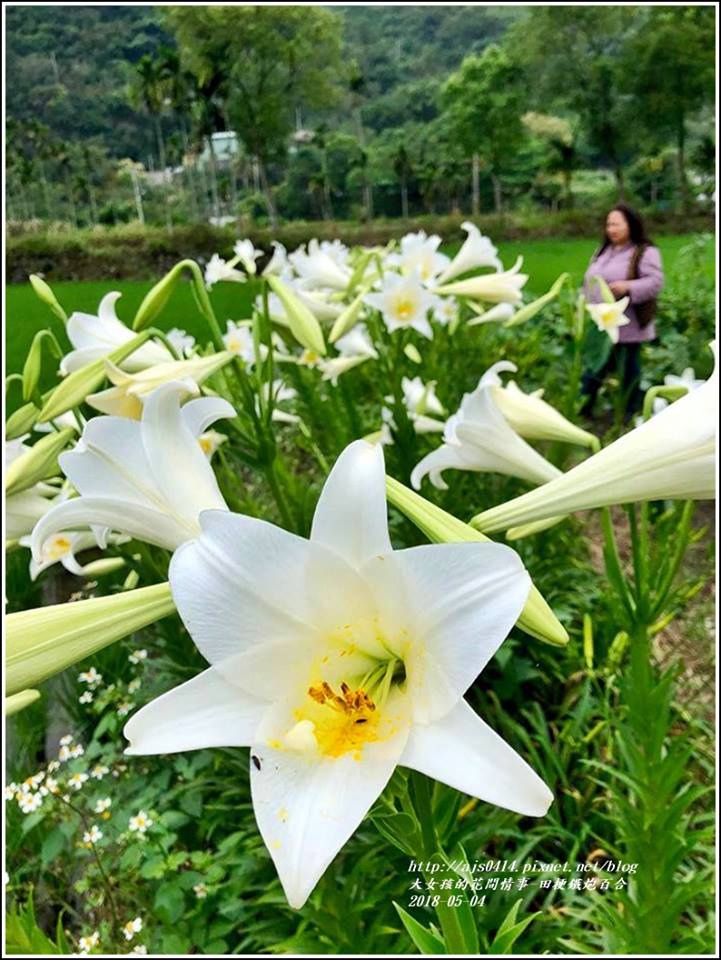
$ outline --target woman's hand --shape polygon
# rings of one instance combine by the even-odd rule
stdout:
[[[617,297],[621,297],[630,292],[630,282],[626,280],[618,280],[610,283],[609,287],[612,293]]]

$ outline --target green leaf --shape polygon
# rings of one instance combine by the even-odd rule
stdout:
[[[518,938],[536,917],[540,915],[540,912],[530,914],[520,921],[516,920],[519,909],[523,901],[519,899],[514,903],[501,924],[489,948],[490,954],[507,954],[512,952],[512,948]]]
[[[56,827],[46,836],[41,848],[41,861],[44,866],[48,866],[65,848],[67,844],[67,837],[61,828]]]
[[[447,954],[444,942],[416,920],[396,902],[392,902],[403,924],[406,931],[415,945],[421,953],[426,955]]]
[[[183,892],[177,884],[173,882],[161,886],[158,890],[155,897],[154,905],[160,919],[170,923],[175,923],[183,915],[185,899]]]

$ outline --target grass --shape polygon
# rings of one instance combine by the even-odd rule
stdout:
[[[511,266],[520,253],[524,256],[523,270],[530,275],[528,290],[530,294],[539,294],[545,291],[560,273],[568,271],[576,284],[580,284],[590,257],[596,245],[596,240],[572,239],[513,242],[499,244],[500,254],[506,266]],[[28,283],[9,285],[6,289],[6,345],[8,374],[20,370],[35,333],[49,325],[52,319],[49,310],[36,296]],[[69,314],[75,310],[94,314],[103,295],[112,290],[119,290],[123,295],[117,306],[118,315],[129,325],[138,306],[151,286],[150,282],[108,279],[108,282],[53,282],[53,288],[60,302]],[[177,288],[156,324],[163,330],[178,327],[186,330],[202,342],[209,339],[208,331],[194,304],[189,285],[184,283]],[[227,319],[239,320],[249,316],[252,294],[248,288],[235,283],[221,283],[216,285],[211,294],[217,315],[223,325]],[[674,262],[681,248],[688,243],[692,235],[671,235],[659,237],[658,244],[669,280],[673,278]],[[707,270],[712,277],[715,259],[713,239],[709,237]],[[448,252],[453,254],[454,248],[449,246]]]

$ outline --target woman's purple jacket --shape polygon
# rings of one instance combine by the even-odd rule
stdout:
[[[653,322],[642,328],[637,319],[633,304],[643,302],[657,296],[664,284],[664,277],[660,254],[656,246],[647,246],[644,251],[638,266],[638,279],[629,281],[630,288],[628,294],[630,302],[624,314],[630,318],[630,323],[619,328],[619,343],[634,343],[653,340],[656,335],[655,326]],[[584,279],[584,295],[590,303],[599,303],[602,299],[597,283],[592,282],[592,278],[599,275],[609,284],[614,281],[627,280],[635,245],[629,243],[620,248],[614,248],[610,243],[598,257],[592,257]]]

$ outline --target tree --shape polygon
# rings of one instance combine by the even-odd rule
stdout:
[[[566,108],[579,115],[586,140],[600,162],[609,164],[614,173],[620,200],[624,195],[623,168],[635,151],[636,111],[629,97],[623,95],[623,70],[619,57],[638,12],[633,7],[604,6],[538,6],[528,9],[525,17],[511,28],[505,41],[520,67],[533,104],[544,110]]]
[[[578,157],[571,123],[564,118],[530,111],[523,116],[523,122],[530,132],[540,139],[548,143],[553,152],[546,164],[547,170],[551,173],[560,173],[563,180],[565,200],[567,207],[573,206],[572,183],[572,176],[578,162]]]
[[[135,64],[132,77],[128,89],[129,100],[133,106],[142,108],[148,113],[152,120],[156,135],[160,170],[165,170],[166,165],[165,148],[161,120],[161,116],[165,108],[165,102],[166,98],[163,67],[161,60],[149,54],[145,54]]]
[[[405,146],[402,142],[398,147],[394,155],[393,160],[394,171],[399,182],[401,195],[401,210],[403,219],[408,219],[409,214],[408,197],[408,182],[413,173],[413,168],[407,151]]]
[[[331,104],[337,95],[336,79],[340,69],[340,21],[334,13],[320,7],[266,6],[190,6],[167,8],[166,18],[177,39],[182,63],[194,74],[202,87],[210,75],[220,77],[219,91],[234,129],[249,154],[257,159],[260,178],[272,221],[277,219],[268,171],[269,162],[284,155],[293,126],[295,106],[319,110]]]
[[[714,10],[710,7],[680,6],[649,8],[646,18],[629,41],[625,53],[627,86],[634,96],[638,108],[638,120],[642,128],[655,135],[665,132],[674,138],[677,152],[678,174],[683,209],[688,210],[689,194],[686,166],[687,125],[690,116],[705,105],[714,101],[715,81]]]
[[[500,213],[502,206],[502,174],[523,136],[521,118],[523,95],[518,79],[518,72],[507,51],[498,45],[492,44],[486,48],[482,54],[466,57],[458,71],[450,76],[442,90],[442,100],[445,116],[452,132],[463,148],[469,161],[475,153],[480,157],[491,178],[494,194],[495,210]]]

